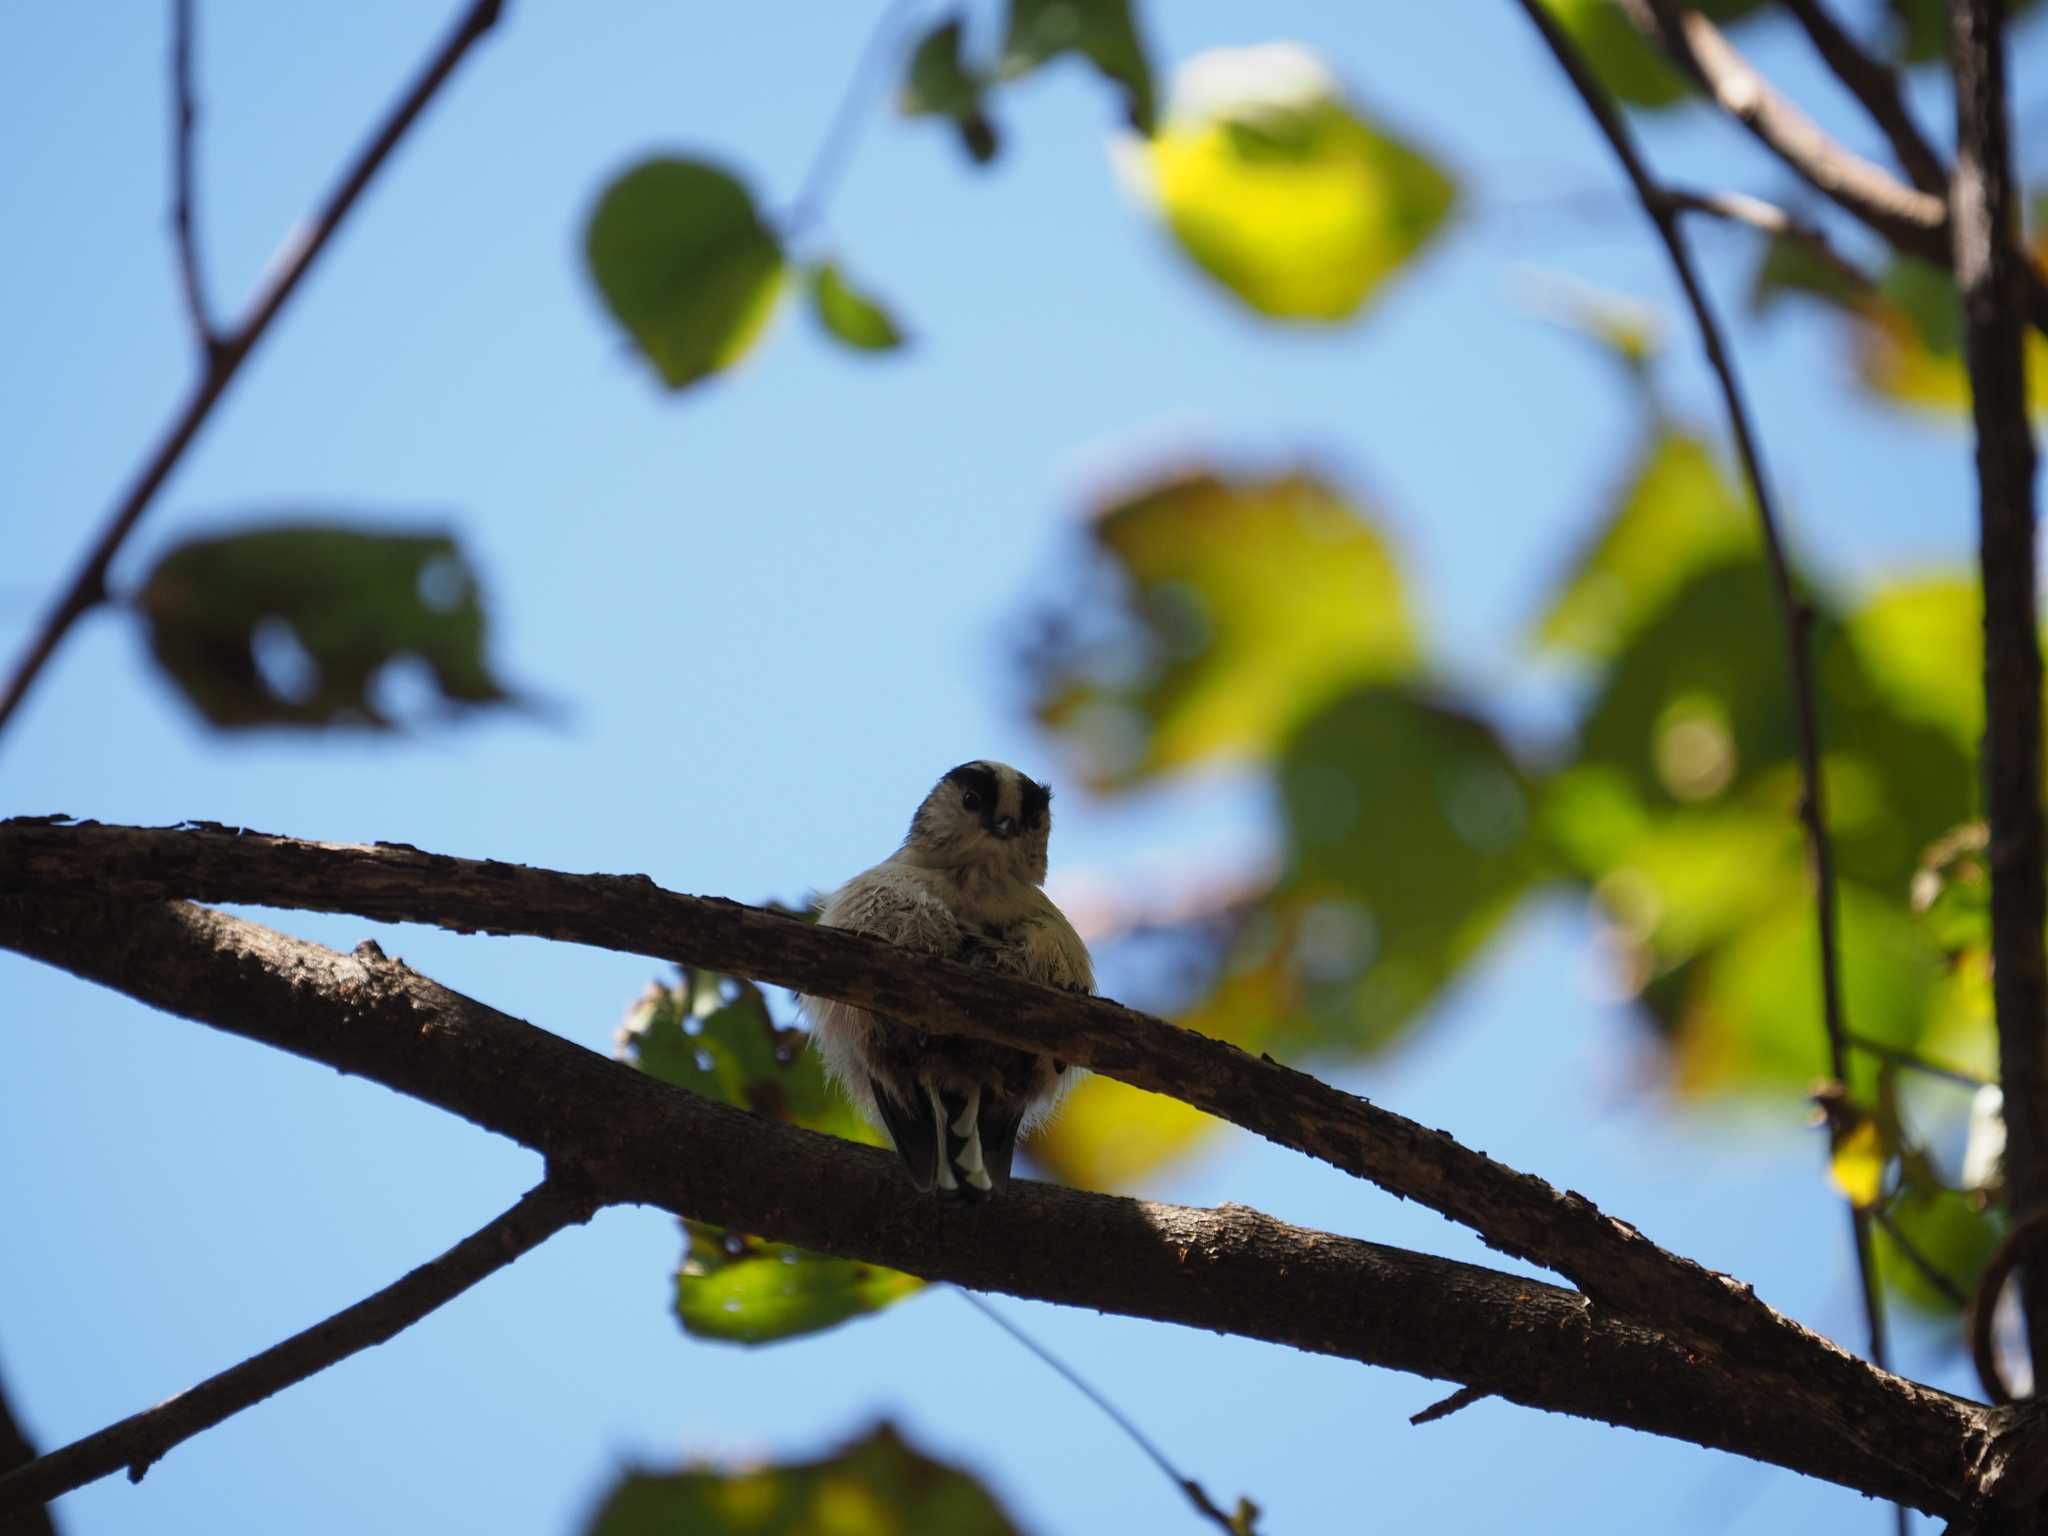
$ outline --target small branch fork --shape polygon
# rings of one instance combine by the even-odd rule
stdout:
[[[1841,999],[1836,883],[1820,756],[1819,705],[1810,640],[1812,610],[1797,588],[1748,407],[1720,328],[1695,268],[1678,219],[1684,204],[1654,179],[1621,115],[1541,0],[1519,0],[1603,133],[1657,231],[1695,321],[1710,366],[1718,382],[1738,454],[1756,507],[1775,593],[1785,623],[1788,671],[1793,685],[1802,794],[1799,809],[1814,875],[1823,1019],[1833,1079],[1848,1081],[1848,1036]],[[1872,1360],[1883,1368],[1888,1356],[1884,1310],[1868,1216],[1851,1202],[1848,1209]]]
[[[1965,343],[1976,441],[1985,660],[1984,796],[1988,820],[1994,1001],[2006,1128],[2006,1191],[2016,1237],[2048,1209],[2048,966],[2042,935],[2048,920],[2048,840],[2042,819],[2042,663],[2037,635],[2035,449],[2027,408],[2023,335],[2018,322],[2034,267],[2016,250],[2017,206],[2007,119],[2003,10],[1999,0],[1955,0],[1950,6],[1958,153],[1951,203],[1955,270],[1962,293]],[[2048,1382],[2048,1267],[2037,1248],[2020,1263],[2020,1293],[2038,1394]],[[1979,1298],[1985,1320],[1995,1296]]]
[[[125,1467],[131,1481],[140,1481],[152,1465],[175,1446],[235,1414],[363,1350],[385,1342],[565,1228],[588,1221],[600,1202],[576,1180],[549,1178],[527,1193],[518,1203],[438,1257],[357,1304],[162,1403],[52,1452],[0,1479],[0,1511],[43,1502]]]
[[[0,821],[0,943],[163,1008],[391,1086],[514,1139],[587,1176],[606,1201],[647,1203],[704,1221],[957,1284],[1230,1332],[1473,1385],[1521,1405],[1558,1409],[1729,1449],[1951,1517],[2008,1507],[2008,1426],[1977,1407],[1877,1370],[1767,1307],[1746,1287],[1675,1256],[1590,1204],[1303,1074],[1105,1001],[1044,988],[725,901],[679,896],[636,876],[575,876],[390,847],[342,848],[210,827],[155,831]],[[1584,1292],[1285,1226],[1238,1206],[1202,1213],[1022,1184],[997,1202],[934,1220],[889,1158],[686,1095],[431,983],[371,949],[345,957],[236,918],[160,899],[179,889],[227,900],[588,943],[767,981],[1064,1059],[1197,1106],[1464,1221],[1497,1247],[1568,1274]]]
[[[0,731],[4,729],[70,629],[87,612],[107,599],[107,573],[117,552],[195,440],[244,363],[395,148],[475,44],[498,21],[503,0],[474,0],[408,91],[362,147],[312,221],[289,234],[274,261],[269,278],[240,323],[229,333],[216,335],[206,319],[190,222],[191,143],[187,0],[181,0],[173,61],[179,84],[177,186],[174,221],[179,230],[181,267],[195,324],[212,343],[205,348],[205,365],[186,399],[113,509],[87,556],[42,623],[0,694]]]

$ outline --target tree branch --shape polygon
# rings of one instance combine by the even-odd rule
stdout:
[[[1750,414],[1732,360],[1680,227],[1677,204],[1650,172],[1622,116],[1541,0],[1519,0],[1603,133],[1656,230],[1684,294],[1721,393],[1739,458],[1756,508],[1777,604],[1783,620],[1796,719],[1801,795],[1799,810],[1814,874],[1822,1016],[1833,1079],[1846,1083],[1849,1077],[1847,1031],[1841,999],[1837,897],[1832,844],[1828,830],[1820,748],[1818,693],[1810,643],[1812,611],[1797,588]],[[1869,1218],[1854,1202],[1846,1202],[1872,1358],[1880,1367],[1888,1364],[1885,1318]]]
[[[139,1482],[152,1465],[176,1445],[275,1394],[363,1350],[385,1342],[565,1228],[588,1220],[600,1203],[576,1182],[549,1178],[530,1191],[512,1207],[438,1257],[361,1302],[154,1407],[127,1418],[0,1477],[0,1512],[43,1503],[126,1466],[130,1480]]]
[[[37,1454],[32,1441],[15,1420],[4,1389],[0,1387],[0,1481],[16,1469],[34,1462]],[[56,1522],[45,1504],[38,1502],[19,1510],[10,1518],[0,1518],[0,1530],[11,1536],[57,1536]]]
[[[367,946],[349,957],[224,914],[177,903],[122,904],[43,897],[0,901],[0,944],[117,988],[135,998],[414,1095],[532,1147],[607,1201],[632,1201],[809,1248],[953,1283],[1236,1334],[1474,1386],[1523,1405],[1577,1414],[1734,1451],[1957,1519],[2021,1510],[2039,1491],[2011,1457],[2038,1448],[2031,1421],[1903,1381],[1845,1356],[1841,1373],[1818,1373],[1788,1334],[1744,1368],[1539,1281],[1290,1226],[1240,1206],[1205,1212],[1014,1181],[1000,1202],[944,1207],[915,1192],[889,1154],[799,1130],[673,1088],[439,986]]]
[[[1668,0],[1621,0],[1636,25],[1661,46],[1722,110],[1745,126],[1803,180],[1872,229],[1896,249],[1947,269],[1953,266],[1948,205],[1941,196],[1909,186],[1834,141],[1765,79],[1733,46],[1713,22],[1693,8]],[[2048,333],[2048,286],[2029,270],[2025,312],[2032,324]]]
[[[1666,1251],[1583,1197],[1502,1165],[1451,1138],[1280,1064],[1118,1005],[903,951],[882,941],[725,901],[666,892],[643,876],[578,875],[428,854],[404,845],[326,845],[213,826],[142,830],[17,817],[0,823],[0,893],[153,899],[171,896],[327,911],[473,931],[521,933],[665,959],[781,985],[1052,1056],[1175,1098],[1429,1207],[1475,1230],[1491,1246],[1565,1275],[1601,1306],[1642,1319],[1729,1360],[1801,1358],[1816,1381],[1862,1382],[1863,1363],[1759,1301],[1750,1288]]]
[[[376,133],[365,143],[314,219],[289,233],[272,266],[272,274],[240,324],[210,349],[204,369],[137,476],[116,505],[91,550],[27,647],[0,697],[0,732],[4,728],[77,619],[107,598],[106,578],[113,558],[197,436],[242,365],[393,150],[472,47],[498,20],[503,0],[472,0],[462,19]]]
[[[1993,984],[2006,1129],[2006,1191],[2015,1229],[2048,1208],[2048,960],[2042,933],[2048,923],[2047,850],[2042,811],[2042,665],[2038,640],[2034,491],[2035,450],[2027,409],[2022,328],[2023,284],[2034,270],[2014,248],[2017,206],[2008,139],[2002,9],[1996,0],[1958,0],[1950,6],[1958,150],[1952,197],[1956,272],[1961,289],[1976,441],[1985,653],[1984,793],[1989,831]],[[2048,1382],[2048,1263],[2028,1262],[2021,1268],[2020,1289],[2036,1383]]]
[[[1705,192],[1666,185],[1661,188],[1663,197],[1675,210],[1700,214],[1749,227],[1769,236],[1797,241],[1836,274],[1862,292],[1874,292],[1877,285],[1870,275],[1840,254],[1822,229],[1800,219],[1778,205],[1747,194],[1735,192]]]
[[[173,0],[173,39],[172,43],[174,182],[172,223],[181,284],[187,315],[208,365],[220,344],[207,300],[195,228],[195,136],[197,113],[192,64],[195,0]]]
[[[1905,103],[1896,69],[1868,52],[1842,28],[1820,0],[1787,0],[1787,4],[1832,72],[1858,100],[1890,142],[1898,162],[1917,189],[1944,199],[1949,177],[1937,153],[1915,123]]]

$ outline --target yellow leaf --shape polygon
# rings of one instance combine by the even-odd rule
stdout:
[[[1874,1117],[1865,1117],[1839,1138],[1832,1151],[1829,1166],[1830,1181],[1838,1191],[1860,1209],[1867,1209],[1875,1205],[1881,1193],[1884,1172],[1889,1159],[1882,1132]]]

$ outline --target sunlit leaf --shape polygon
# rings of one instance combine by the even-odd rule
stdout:
[[[390,725],[376,699],[379,677],[395,662],[417,661],[449,707],[463,707],[509,701],[484,659],[485,615],[474,571],[453,538],[441,533],[380,532],[341,526],[306,524],[259,527],[181,543],[156,563],[137,598],[157,664],[209,723],[226,729],[263,725]]]
[[[1846,618],[1849,630],[1875,687],[1901,712],[1944,727],[1963,751],[1975,753],[1982,736],[1982,606],[1979,585],[1969,577],[1937,575],[1899,581],[1880,588]]]
[[[1054,645],[1036,666],[1037,716],[1084,752],[1090,778],[1113,786],[1211,759],[1269,757],[1296,721],[1353,682],[1404,676],[1414,665],[1416,643],[1393,557],[1378,533],[1331,488],[1304,472],[1269,479],[1226,480],[1207,473],[1189,475],[1109,506],[1092,523],[1093,539],[1121,588],[1116,632]],[[1108,604],[1084,604],[1079,619],[1097,619]]]
[[[905,340],[891,313],[878,302],[853,286],[836,264],[828,262],[818,266],[810,273],[810,287],[814,310],[827,333],[853,349],[865,352],[885,352],[901,347]]]
[[[1707,956],[1689,992],[1677,1042],[1676,1084],[1683,1093],[1708,1093],[1801,1090],[1828,1071],[1827,1038],[1821,1003],[1816,919],[1810,892],[1799,890],[1782,910],[1762,918]],[[1900,903],[1847,882],[1837,892],[1842,1005],[1850,1026],[1859,1037],[1909,1049],[1918,1045],[1928,1024],[1941,967],[1934,948]],[[1858,1091],[1868,1079],[1859,1068]]]
[[[657,158],[634,167],[612,182],[600,199],[586,230],[586,253],[592,276],[611,311],[671,389],[680,389],[735,363],[761,334],[783,288],[784,266],[779,238],[761,219],[748,189],[726,171],[702,161]]]
[[[1629,474],[1626,485],[1539,625],[1535,639],[1543,646],[1594,659],[1610,658],[1668,601],[1686,579],[1705,567],[1756,551],[1759,539],[1756,517],[1747,500],[1728,483],[1708,445],[1681,431],[1666,429],[1656,435]]]
[[[1293,321],[1332,322],[1349,318],[1439,230],[1454,200],[1453,181],[1421,152],[1367,120],[1345,97],[1320,58],[1293,44],[1200,54],[1177,77],[1172,110],[1155,138],[1131,150],[1130,158],[1182,248],[1204,271],[1261,315]]]
[[[777,1028],[757,987],[700,971],[687,971],[680,986],[652,985],[635,1004],[618,1034],[621,1057],[670,1084],[773,1118],[875,1146],[881,1135],[859,1119],[829,1083],[802,1030]],[[693,1335],[747,1344],[765,1343],[816,1332],[889,1305],[923,1288],[921,1279],[685,1220],[685,1252],[675,1276],[675,1311],[684,1328]]]
[[[1882,1191],[1884,1174],[1889,1164],[1891,1154],[1878,1119],[1866,1113],[1836,1139],[1830,1154],[1829,1177],[1836,1190],[1861,1210],[1876,1205]]]
[[[1288,843],[1288,864],[1277,905],[1292,972],[1304,985],[1304,1004],[1297,1027],[1308,1030],[1308,1044],[1373,1050],[1397,1038],[1499,926],[1543,868],[1531,830],[1531,787],[1489,727],[1409,692],[1375,687],[1346,695],[1306,723],[1287,747],[1278,778]]]
[[[989,80],[985,72],[968,67],[962,56],[963,24],[957,15],[931,28],[914,48],[897,104],[904,116],[938,116],[952,121],[971,160],[984,165],[997,155],[999,136],[984,107]]]
[[[586,1536],[866,1536],[913,1536],[917,1533],[943,1533],[947,1536],[1017,1536],[1018,1530],[995,1499],[970,1473],[920,1454],[886,1423],[824,1460],[726,1470],[701,1468],[672,1473],[630,1472],[613,1485],[586,1530]]]
[[[1967,822],[1928,847],[1914,876],[1911,892],[1912,910],[1922,919],[1932,940],[1946,953],[1953,955],[1975,950],[1988,951],[1990,940],[1990,878],[1988,858],[1989,832],[1984,822]]]
[[[1136,27],[1130,0],[1010,0],[1009,19],[1001,69],[1004,76],[1019,76],[1070,50],[1088,59],[1102,75],[1122,88],[1127,123],[1139,133],[1149,135],[1155,127],[1156,105],[1152,72]]]

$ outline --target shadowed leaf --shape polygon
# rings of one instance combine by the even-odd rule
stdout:
[[[1925,63],[1943,60],[1947,56],[1949,20],[1946,0],[1889,0],[1888,8],[1894,23],[1894,56],[1904,63]],[[2038,0],[2006,0],[2005,10],[2008,17],[2019,17],[2034,7]]]
[[[1932,1186],[1909,1186],[1886,1212],[1914,1251],[1961,1295],[1971,1295],[2002,1234],[2000,1221],[1991,1211],[1978,1209],[1967,1195]],[[1889,1289],[1922,1312],[1957,1319],[1960,1311],[1951,1295],[1904,1252],[1892,1235],[1880,1227],[1874,1236],[1880,1274]]]
[[[261,725],[390,725],[373,698],[380,675],[394,662],[417,660],[451,708],[510,701],[484,658],[485,616],[474,573],[454,539],[444,534],[383,532],[327,525],[286,525],[191,540],[174,548],[155,565],[137,598],[156,662],[212,725],[231,729]]]
[[[759,990],[750,983],[687,970],[679,987],[652,985],[633,1006],[619,1032],[620,1055],[641,1070],[679,1087],[777,1120],[872,1145],[882,1144],[879,1134],[860,1120],[828,1082],[803,1030],[776,1028]],[[674,1283],[678,1321],[693,1335],[749,1344],[760,1344],[820,1331],[891,1304],[924,1286],[917,1277],[685,1221],[686,1249]]]
[[[723,1471],[705,1468],[672,1473],[632,1472],[616,1482],[585,1531],[588,1536],[883,1536],[943,1533],[947,1536],[1018,1536],[1018,1530],[992,1495],[971,1474],[920,1454],[886,1423],[824,1460]]]
[[[783,285],[784,262],[778,237],[763,223],[746,188],[727,172],[702,161],[656,158],[625,172],[607,188],[591,217],[585,238],[590,271],[609,308],[671,389],[681,389],[736,362],[757,339],[773,311]]]
[[[1575,43],[1598,80],[1621,101],[1636,107],[1661,108],[1674,104],[1689,94],[1690,86],[1667,59],[1660,46],[1643,36],[1616,0],[1542,0],[1544,4]],[[1695,8],[1721,23],[1736,21],[1758,9],[1763,0],[1706,0]]]
[[[1090,531],[1119,596],[1050,615],[1047,623],[1058,636],[1034,662],[1038,718],[1081,750],[1092,782],[1116,786],[1212,759],[1270,757],[1298,719],[1351,683],[1406,675],[1414,665],[1415,639],[1392,555],[1376,531],[1329,487],[1305,472],[1268,479],[1225,480],[1209,473],[1190,474],[1106,507]]]
[[[1137,133],[1150,135],[1155,128],[1156,102],[1152,71],[1136,27],[1130,0],[1011,0],[1001,67],[1003,76],[1016,78],[1071,50],[1088,59],[1102,75],[1122,88],[1126,120]]]
[[[1127,154],[1184,252],[1206,273],[1259,314],[1280,320],[1329,323],[1348,319],[1437,232],[1451,208],[1455,189],[1449,177],[1418,150],[1372,124],[1346,100],[1335,78],[1318,57],[1292,44],[1200,54],[1177,77],[1173,108],[1156,137]]]
[[[998,134],[984,107],[989,80],[985,72],[969,67],[962,57],[963,23],[956,15],[929,30],[913,51],[897,105],[904,116],[937,116],[951,120],[971,161],[984,165],[995,159],[999,146]]]
[[[828,334],[856,351],[881,352],[898,349],[905,339],[889,311],[850,284],[836,264],[827,262],[812,270],[810,288],[814,311]]]

